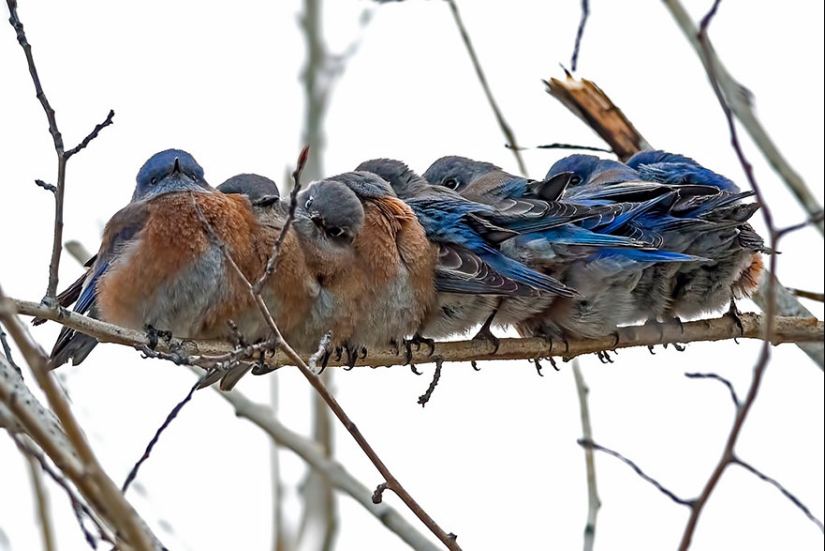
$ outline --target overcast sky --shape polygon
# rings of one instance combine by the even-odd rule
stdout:
[[[213,185],[238,172],[260,172],[281,181],[299,152],[303,102],[298,76],[306,54],[296,18],[301,2],[21,1],[20,11],[48,95],[69,148],[115,109],[115,124],[69,163],[64,236],[96,250],[104,222],[130,199],[137,169],[154,152],[174,146],[193,153]],[[578,405],[570,366],[539,378],[528,362],[483,363],[480,374],[464,364],[446,365],[439,387],[425,410],[415,402],[430,381],[403,368],[336,372],[334,391],[340,402],[415,499],[468,550],[579,549],[586,515],[586,487]],[[516,168],[477,81],[445,2],[410,1],[380,7],[366,30],[358,26],[366,1],[339,0],[326,6],[325,29],[332,51],[341,51],[360,34],[363,43],[334,92],[327,121],[326,174],[350,170],[363,160],[381,156],[401,158],[420,172],[441,155],[460,154]],[[609,366],[584,357],[595,440],[626,454],[683,498],[697,496],[722,450],[734,412],[725,387],[710,381],[688,381],[685,371],[712,371],[725,376],[744,394],[758,353],[758,342],[691,344],[686,352],[626,350]],[[160,441],[129,496],[169,549],[269,549],[271,537],[269,442],[260,430],[237,418],[212,390],[199,392]],[[578,75],[598,83],[653,145],[689,156],[747,186],[730,145],[726,123],[697,58],[661,1],[595,2],[580,53]],[[788,0],[781,2],[724,2],[710,34],[731,73],[753,92],[758,115],[792,165],[823,200],[823,4]],[[499,104],[523,146],[562,142],[601,146],[600,139],[545,92],[541,79],[563,76],[558,63],[569,64],[581,2],[459,2]],[[0,285],[11,296],[38,301],[45,290],[52,234],[53,201],[32,180],[55,181],[56,163],[50,135],[11,26],[0,26],[0,71],[3,75],[0,178],[5,194],[0,203]],[[140,359],[135,350],[103,344],[81,366],[61,369],[76,412],[109,475],[121,482],[167,413],[195,381],[191,372],[168,363]],[[778,346],[737,449],[742,457],[780,481],[823,518],[823,372],[793,345]],[[822,533],[773,488],[735,467],[727,471],[701,518],[693,549],[822,549]],[[675,549],[689,515],[615,459],[597,454],[597,476],[603,505],[596,530],[599,549]],[[0,440],[0,544],[16,551],[41,548],[26,464],[7,437]],[[782,243],[778,274],[786,286],[823,291],[823,241],[809,228]],[[349,498],[342,497],[338,550],[405,549],[404,544]],[[309,387],[295,369],[278,370],[282,422],[305,434],[310,428]],[[745,147],[779,226],[801,222],[806,216],[746,138]],[[49,484],[60,550],[87,548],[63,492]],[[368,487],[381,479],[347,433],[337,428],[336,457]],[[297,486],[304,472],[303,463],[287,450],[282,455],[289,521],[298,520]],[[541,176],[563,152],[525,151],[531,176]],[[237,388],[256,400],[268,401],[270,380],[248,376]],[[61,264],[61,288],[75,279],[83,269],[67,255]],[[59,327],[51,323],[33,330],[37,339],[50,349]],[[699,19],[711,2],[695,0],[686,7]],[[425,531],[394,495],[385,498]],[[804,303],[821,318],[823,305]],[[754,224],[765,235],[760,214]]]

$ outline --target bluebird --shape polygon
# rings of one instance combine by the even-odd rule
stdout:
[[[219,246],[208,235],[194,205],[198,206],[204,217],[227,248],[247,278],[253,278],[261,273],[267,255],[257,250],[251,242],[258,224],[246,198],[219,193],[205,181],[203,169],[190,154],[182,150],[170,149],[155,154],[140,168],[131,202],[112,217],[105,227],[101,246],[83,282],[74,310],[130,329],[157,328],[185,338],[206,338],[225,337],[230,334],[226,321],[232,319],[236,321],[241,332],[254,338],[266,334],[263,316],[248,315],[252,307],[251,297],[236,274],[226,265]],[[75,366],[84,360],[97,343],[94,338],[63,328],[52,353],[51,366],[56,368],[71,359]]]
[[[644,268],[656,261],[684,261],[690,257],[658,252],[651,243],[620,234],[620,230],[632,220],[653,208],[668,196],[661,194],[647,194],[647,201],[619,203],[605,200],[596,202],[588,197],[573,200],[581,206],[604,207],[594,216],[543,231],[522,234],[504,243],[501,249],[504,253],[530,267],[555,276],[580,293],[575,297],[561,297],[550,303],[545,303],[539,312],[531,312],[519,301],[505,301],[503,309],[511,308],[509,316],[523,334],[540,335],[550,338],[571,335],[593,337],[610,333],[632,307],[632,291]],[[514,201],[555,201],[572,187],[580,185],[583,179],[573,171],[560,171],[548,174],[544,180],[538,181],[510,174],[493,164],[455,156],[439,159],[425,173],[432,183],[458,190],[466,198],[494,205],[504,205]],[[627,168],[617,162],[618,169]]]
[[[565,194],[579,201],[585,198],[601,201],[631,200],[651,193],[672,192],[675,199],[632,221],[625,229],[627,234],[655,242],[659,248],[706,259],[679,265],[659,263],[647,269],[634,292],[636,309],[634,316],[661,319],[686,316],[691,317],[717,310],[734,297],[745,296],[752,292],[762,264],[758,253],[766,251],[761,239],[746,222],[758,208],[758,204],[741,202],[752,192],[743,192],[730,180],[703,167],[688,157],[657,151],[646,151],[635,155],[623,169],[620,163],[586,155],[574,155],[561,160],[550,169],[548,177],[572,172],[581,185],[569,188]]]
[[[422,332],[429,336],[446,336],[452,333],[464,333],[471,327],[483,324],[476,337],[492,341],[497,346],[498,340],[490,330],[494,318],[497,325],[509,325],[519,319],[542,310],[556,296],[575,296],[575,291],[551,276],[537,272],[501,253],[505,246],[524,231],[562,226],[566,222],[591,216],[574,205],[559,205],[544,201],[510,201],[498,203],[501,209],[471,201],[447,187],[431,185],[401,162],[387,159],[377,159],[360,164],[359,168],[372,171],[387,179],[398,193],[411,205],[428,233],[428,238],[444,250],[461,251],[469,261],[464,264],[485,267],[484,271],[475,270],[472,279],[450,274],[448,270],[442,270],[436,282],[440,292],[437,314]],[[494,228],[479,227],[478,220],[495,224]]]
[[[299,239],[295,232],[289,230],[283,237],[275,272],[268,280],[261,294],[285,341],[303,352],[314,352],[323,335],[322,331],[315,331],[310,338],[306,338],[311,311],[323,297],[320,284],[307,265]],[[287,211],[281,204],[277,184],[268,178],[255,174],[240,174],[230,178],[216,188],[223,193],[239,195],[248,200],[259,226],[253,228],[252,247],[263,262],[267,262],[284,227],[287,217]],[[220,390],[230,390],[250,370],[259,375],[273,370],[261,360],[257,365],[244,361],[226,371],[217,371],[208,375],[201,384],[201,388],[208,386],[220,379]],[[268,329],[251,335],[252,341],[269,334]],[[260,313],[253,310],[243,310],[243,315],[259,317]],[[240,335],[248,339],[249,335]]]
[[[438,256],[438,249],[427,241],[424,231],[409,206],[399,199],[386,181],[369,172],[350,172],[315,182],[299,194],[294,226],[311,271],[319,281],[324,299],[317,302],[310,315],[308,335],[332,331],[334,344],[347,350],[350,365],[354,363],[356,354],[363,348],[400,342],[417,331],[435,304],[436,298],[434,271]]]

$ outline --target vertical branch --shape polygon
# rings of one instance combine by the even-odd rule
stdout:
[[[29,467],[30,475],[33,489],[36,500],[38,518],[42,535],[44,551],[53,551],[55,548],[54,531],[51,516],[49,500],[46,488],[43,483],[42,469],[40,464],[34,457],[24,454]]]
[[[454,19],[471,60],[480,83],[487,99],[510,149],[515,157],[520,174],[527,176],[527,171],[512,129],[506,121],[493,95],[467,30],[464,24],[457,6],[454,0],[446,0],[450,7]]]
[[[709,43],[702,44],[699,30],[679,0],[662,0],[670,11],[677,23],[696,52],[708,73],[712,71],[715,75],[716,85],[721,91],[730,110],[742,124],[765,158],[781,178],[800,204],[808,213],[812,219],[821,213],[823,209],[803,179],[790,165],[756,116],[748,94],[744,89],[729,73]],[[821,234],[825,234],[825,226],[821,218],[815,225]]]
[[[594,449],[590,446],[584,446],[585,456],[588,493],[588,509],[587,520],[584,532],[584,551],[592,551],[594,547],[597,517],[601,504],[597,489],[594,456]],[[587,442],[593,442],[592,430],[588,402],[589,389],[586,384],[582,375],[578,358],[573,360],[572,367],[580,406],[583,440]]]
[[[291,547],[284,522],[283,511],[283,486],[280,465],[280,448],[277,441],[273,440],[270,450],[270,466],[272,490],[273,512],[273,551],[288,551]],[[268,377],[270,384],[270,404],[273,416],[277,417],[279,397],[279,376]]]
[[[55,201],[54,237],[50,264],[48,286],[44,301],[53,306],[58,282],[58,272],[62,242],[63,218],[63,204],[65,181],[66,160],[64,142],[57,125],[56,115],[42,87],[37,69],[34,60],[31,46],[27,39],[23,25],[17,14],[17,0],[7,0],[10,15],[9,22],[15,30],[18,42],[24,51],[30,73],[36,92],[36,96],[44,110],[47,117],[50,132],[58,160],[58,172],[56,189],[54,190]]]

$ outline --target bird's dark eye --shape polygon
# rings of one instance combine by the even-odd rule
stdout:
[[[455,178],[451,177],[444,180],[443,185],[448,188],[453,190],[457,190],[459,186],[459,181]]]
[[[569,185],[573,185],[574,186],[580,184],[582,180],[579,176],[575,175],[570,178]]]
[[[158,180],[158,178],[154,177],[150,179],[150,186],[153,186],[157,184]]]
[[[311,195],[307,200],[304,206],[305,206],[306,209],[309,209],[313,202],[313,198]]]
[[[341,227],[337,227],[333,226],[334,227],[327,228],[326,231],[327,234],[332,237],[341,237],[345,234],[345,230]]]

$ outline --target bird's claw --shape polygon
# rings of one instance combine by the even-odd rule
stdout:
[[[472,339],[474,341],[482,341],[490,343],[493,345],[494,349],[492,354],[496,354],[500,346],[500,339],[493,334],[489,326],[485,325],[479,331]]]

